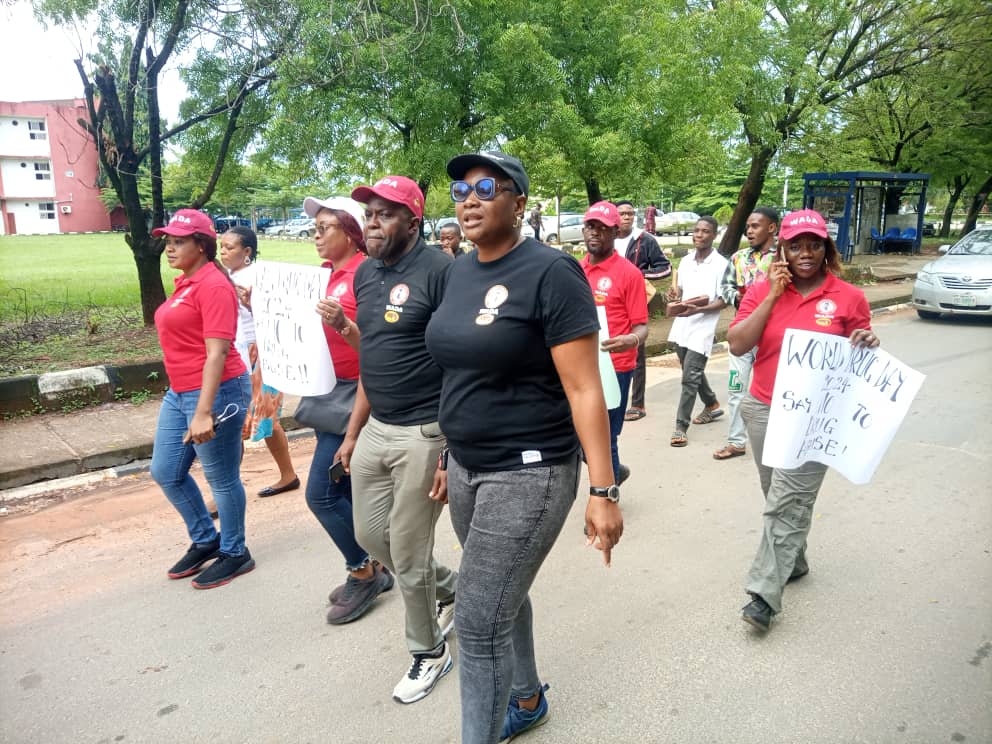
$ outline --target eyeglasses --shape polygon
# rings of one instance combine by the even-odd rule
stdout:
[[[485,177],[478,180],[474,185],[462,180],[452,182],[450,188],[450,196],[455,203],[465,202],[473,190],[479,199],[485,201],[493,200],[501,191],[517,194],[517,190],[512,186],[505,186],[497,182],[495,178]]]
[[[315,225],[314,229],[317,236],[322,236],[326,233],[335,230],[341,229],[340,223],[334,222],[324,223]]]

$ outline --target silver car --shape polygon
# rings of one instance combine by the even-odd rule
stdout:
[[[992,225],[978,227],[949,248],[942,246],[941,251],[947,253],[936,260],[927,264],[918,272],[913,291],[912,302],[920,317],[926,319],[938,319],[941,314],[968,315],[992,315]]]

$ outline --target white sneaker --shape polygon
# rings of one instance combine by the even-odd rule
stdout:
[[[446,638],[454,626],[454,599],[447,602],[438,601],[437,606],[436,615],[437,621],[441,634]]]
[[[397,702],[408,704],[421,700],[429,694],[440,679],[451,670],[453,664],[448,644],[444,643],[440,657],[435,658],[422,654],[414,655],[410,669],[400,682],[394,687],[393,697]]]

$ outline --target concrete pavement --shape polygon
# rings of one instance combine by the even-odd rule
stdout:
[[[104,469],[124,467],[150,457],[160,401],[153,399],[137,405],[126,402],[113,402],[68,413],[52,413],[10,419],[0,424],[0,506],[33,497],[48,490],[43,481],[81,475],[91,480],[114,476],[120,471]],[[891,255],[859,256],[856,265],[869,266],[877,281],[862,288],[874,309],[904,302],[910,297],[916,271],[933,257]],[[671,319],[662,317],[651,320],[647,345],[649,356],[666,352]],[[291,430],[297,427],[291,416],[299,399],[287,395],[284,411],[286,428]],[[722,314],[717,337],[722,339],[734,314],[728,308]]]

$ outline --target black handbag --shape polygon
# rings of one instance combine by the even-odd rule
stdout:
[[[299,424],[323,432],[341,435],[346,433],[357,391],[357,380],[338,379],[332,392],[317,396],[302,396],[293,417]]]

